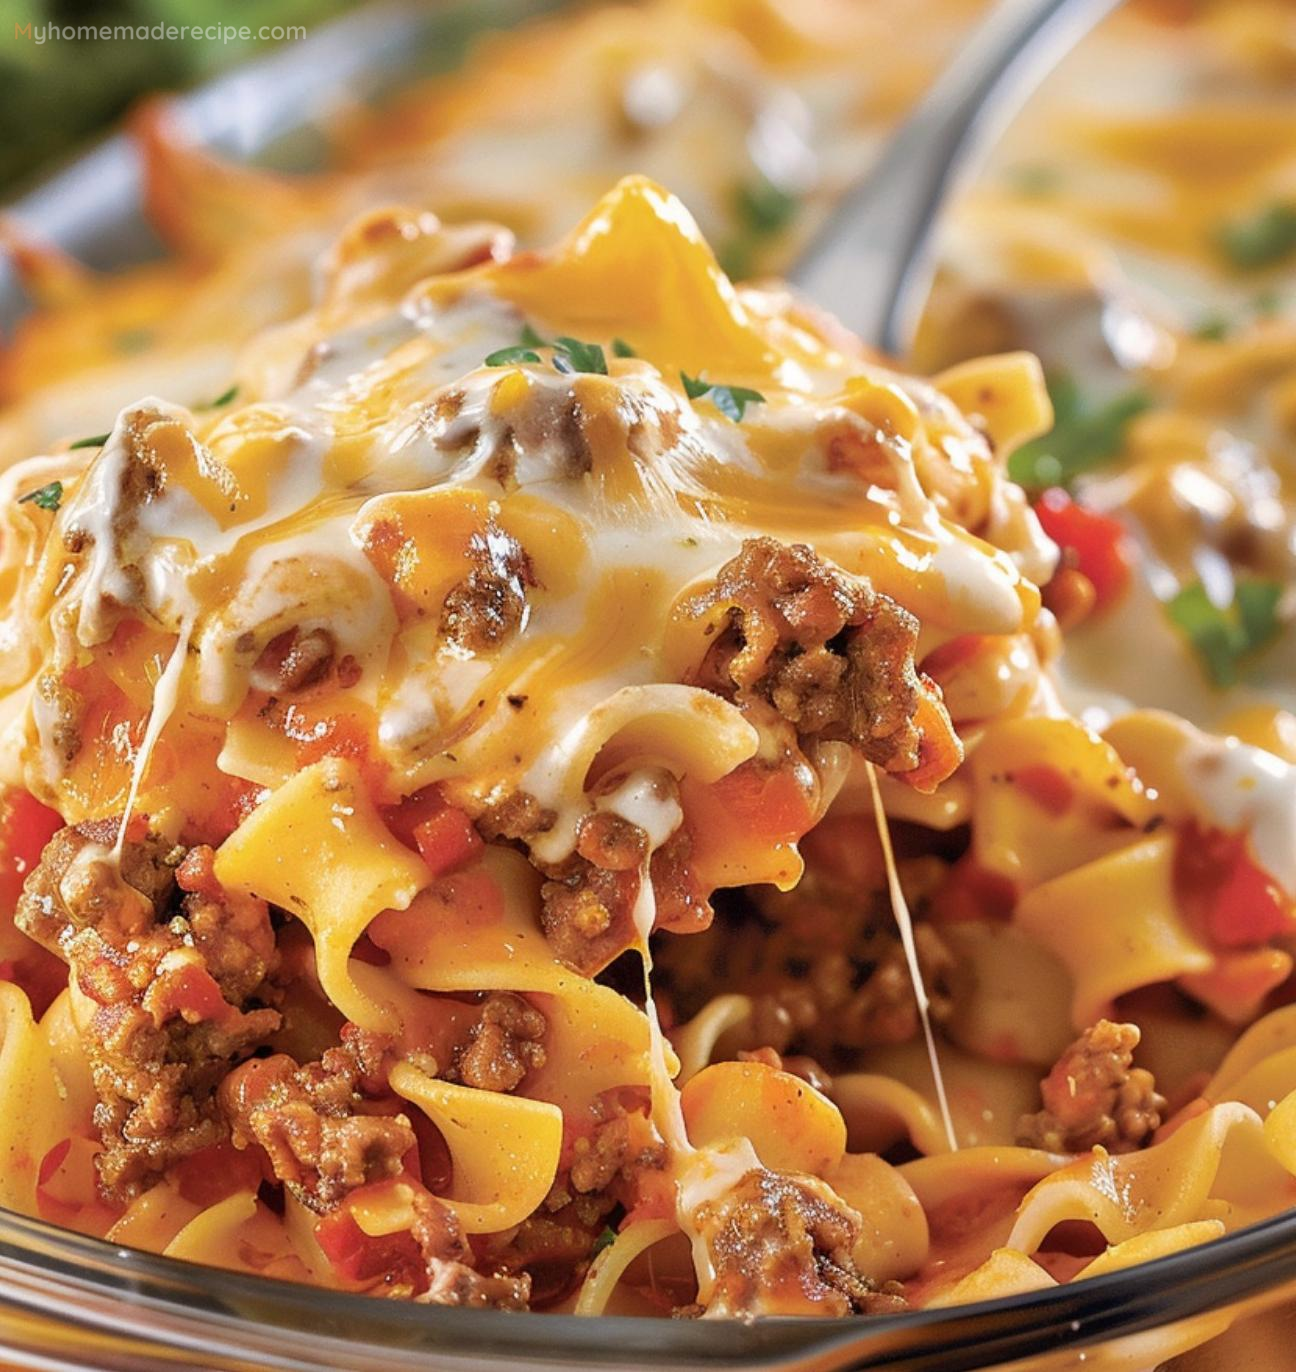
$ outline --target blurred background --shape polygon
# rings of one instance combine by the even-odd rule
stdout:
[[[46,25],[227,26],[258,29],[304,25],[309,31],[350,6],[354,0],[108,0],[0,0],[0,128],[8,135],[0,140],[0,199],[9,199],[43,171],[116,122],[143,93],[187,86],[240,63],[270,43],[204,37],[177,39],[36,41],[35,32]],[[31,24],[33,37],[23,36]]]

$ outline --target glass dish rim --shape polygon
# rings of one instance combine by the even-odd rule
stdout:
[[[766,1368],[799,1364],[812,1354],[818,1367],[880,1366],[917,1372],[939,1354],[941,1372],[969,1372],[1049,1351],[1084,1348],[1215,1311],[1296,1280],[1296,1208],[1190,1249],[1082,1282],[967,1305],[893,1315],[839,1319],[775,1317],[750,1323],[493,1312],[424,1306],[227,1271],[123,1247],[0,1208],[0,1278],[0,1311],[55,1315],[103,1332],[114,1326],[104,1313],[64,1303],[78,1292],[109,1299],[112,1310],[164,1316],[171,1328],[130,1328],[133,1337],[170,1352],[194,1348],[198,1332],[218,1333],[231,1353],[258,1352],[256,1336],[273,1339],[278,1350],[311,1358],[325,1342],[381,1355],[392,1370],[425,1365],[429,1352],[453,1352],[465,1358],[508,1358],[514,1366],[563,1357],[602,1358],[605,1366],[632,1366],[649,1350],[657,1365]],[[353,80],[361,87],[409,74],[409,54],[422,42],[478,13],[469,0],[393,0],[321,26],[305,40],[240,66],[180,99],[199,141],[219,144],[232,136],[222,105],[236,88],[244,154],[255,152],[310,120],[304,73],[316,83]],[[138,175],[122,135],[114,135],[4,209],[65,250],[115,254],[137,228]],[[483,29],[556,9],[557,0],[492,0]],[[11,320],[21,313],[11,279],[0,269],[0,313]],[[342,1342],[323,1330],[339,1324],[365,1332],[363,1341]],[[275,1320],[250,1319],[244,1307],[274,1310]]]
[[[228,1354],[257,1353],[258,1336],[272,1337],[277,1350],[318,1355],[335,1326],[360,1334],[338,1345],[357,1353],[381,1353],[392,1370],[424,1365],[432,1351],[523,1366],[596,1356],[608,1367],[633,1367],[647,1350],[660,1365],[772,1368],[814,1357],[814,1367],[883,1367],[916,1372],[939,1352],[942,1372],[973,1372],[1049,1351],[1080,1350],[1224,1309],[1296,1280],[1296,1208],[1189,1249],[1101,1276],[1021,1295],[901,1314],[845,1318],[769,1317],[750,1322],[485,1311],[423,1305],[210,1267],[119,1245],[0,1208],[0,1278],[0,1312],[51,1313],[51,1291],[63,1301],[80,1290],[114,1302],[113,1308],[161,1316],[179,1329],[131,1328],[131,1335],[166,1350],[188,1347],[201,1330],[219,1331]],[[79,1321],[102,1330],[111,1324],[82,1307]]]

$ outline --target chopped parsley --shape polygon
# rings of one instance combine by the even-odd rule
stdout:
[[[600,344],[586,342],[569,336],[559,336],[555,341],[553,363],[559,372],[572,372],[608,375],[608,370],[604,351]]]
[[[749,388],[711,383],[700,378],[694,378],[681,371],[680,376],[686,395],[693,400],[708,396],[719,411],[735,423],[741,422],[744,417],[747,405],[765,403],[765,396],[759,391]]]
[[[577,373],[608,374],[607,363],[602,346],[568,336],[560,336],[551,342],[541,337],[528,322],[522,328],[519,344],[499,349],[485,357],[485,365],[491,367],[525,363],[540,363],[542,359],[536,349],[553,348],[552,362],[555,370],[565,374]],[[619,356],[633,356],[632,352],[620,353],[614,343],[614,353]],[[628,346],[616,340],[623,348]]]
[[[733,211],[737,227],[733,235],[719,252],[720,262],[727,274],[738,279],[751,274],[757,253],[765,243],[785,230],[795,218],[800,204],[798,197],[759,173],[739,183],[733,194]]]
[[[1296,254],[1296,203],[1273,202],[1249,217],[1221,225],[1216,234],[1216,245],[1232,265],[1241,270],[1256,270],[1275,265]]]
[[[237,383],[232,385],[218,397],[206,404],[203,408],[210,409],[220,408],[231,403],[238,396],[239,387]]]
[[[92,447],[103,447],[108,441],[110,433],[103,433],[78,440],[70,444],[70,450],[74,450]]]
[[[484,360],[486,367],[496,367],[524,363],[538,363],[542,360],[533,348],[520,344],[502,348],[488,354]]]
[[[699,378],[694,378],[681,371],[681,381],[686,394],[691,399],[698,399],[707,394],[711,389],[711,383]]]
[[[1249,579],[1236,582],[1232,604],[1223,609],[1213,604],[1199,582],[1185,586],[1165,606],[1170,619],[1187,636],[1212,682],[1219,687],[1229,687],[1237,682],[1239,660],[1269,643],[1280,632],[1277,610],[1282,590],[1280,582],[1260,579]]]
[[[591,1249],[591,1258],[596,1257],[615,1242],[617,1234],[610,1226],[605,1226],[594,1242]]]
[[[1048,387],[1054,410],[1054,426],[1049,433],[1025,443],[1012,454],[1008,466],[1010,477],[1028,490],[1035,491],[1058,486],[1067,487],[1079,476],[1116,458],[1123,447],[1127,425],[1152,405],[1152,398],[1142,390],[1130,390],[1096,406],[1086,402],[1073,378],[1064,372],[1049,376]]]
[[[773,182],[766,175],[758,175],[739,184],[735,194],[735,208],[742,226],[751,233],[763,237],[777,234],[790,225],[796,214],[799,204],[797,197]]]
[[[63,484],[56,479],[28,493],[20,498],[18,503],[31,503],[44,510],[56,513],[60,507],[63,494]]]
[[[611,346],[613,355],[619,358],[636,358],[637,354],[634,348],[622,338],[617,337],[613,338]]]

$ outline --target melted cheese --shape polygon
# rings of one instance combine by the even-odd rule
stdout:
[[[951,1153],[958,1150],[958,1143],[930,1017],[930,1002],[923,981],[914,938],[912,917],[899,878],[895,862],[889,829],[875,770],[871,764],[867,766],[876,825],[884,860],[890,901],[900,934],[908,970],[918,1009],[942,1122]]]

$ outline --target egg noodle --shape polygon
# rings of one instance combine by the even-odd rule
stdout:
[[[494,43],[461,76],[351,127],[352,157],[384,143],[389,164],[293,184],[219,166],[169,140],[163,112],[146,115],[156,210],[190,237],[177,260],[103,284],[12,232],[14,253],[45,302],[10,350],[0,498],[0,702],[5,920],[0,928],[0,1204],[116,1243],[257,1274],[432,1303],[601,1314],[874,1315],[1044,1290],[1201,1244],[1296,1204],[1296,721],[1281,708],[1292,546],[1275,421],[1249,429],[1219,412],[1260,406],[1291,369],[1290,325],[1269,317],[1206,340],[1131,302],[1114,256],[1085,242],[1076,207],[993,182],[966,205],[918,350],[931,379],[898,370],[774,280],[731,281],[677,194],[590,152],[591,209],[551,247],[520,249],[455,175],[484,174],[493,97],[528,54],[636,53],[618,98],[647,122],[672,88],[650,72],[699,24],[722,37],[689,117],[729,119],[735,67],[765,73],[768,111],[831,64],[815,37],[843,8],[754,2],[594,11]],[[1142,349],[1138,402],[1059,382],[1056,337],[1033,352],[958,344],[987,330],[1008,346],[1041,299],[1081,302]],[[429,159],[424,192],[360,208],[412,175],[390,128]],[[1157,1336],[1152,1362],[1219,1332],[1227,1315]],[[67,412],[111,398],[108,431],[67,435]],[[1105,145],[1124,157],[1156,136],[1132,117]],[[217,199],[239,211],[238,243],[202,240],[222,233]],[[1169,28],[1186,49],[1219,18]],[[940,52],[912,54],[919,85]],[[1122,25],[1165,24],[1151,5]]]

